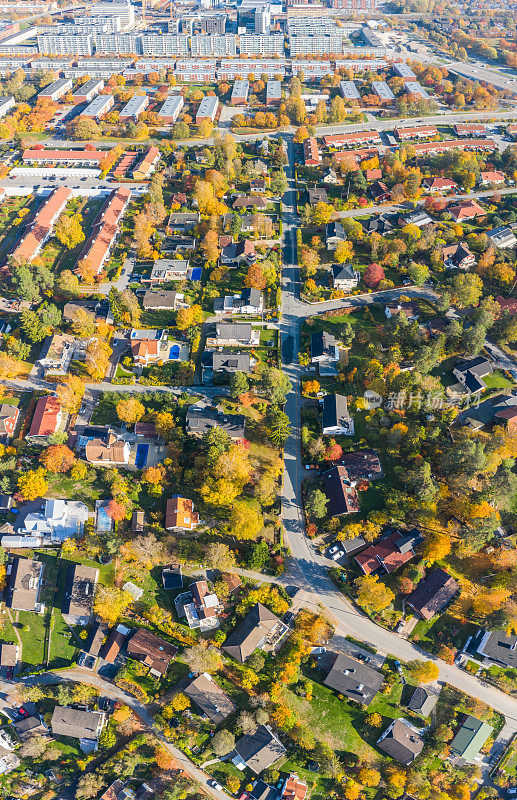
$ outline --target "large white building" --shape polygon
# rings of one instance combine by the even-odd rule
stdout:
[[[120,112],[120,120],[129,119],[137,119],[139,115],[145,111],[149,103],[148,97],[145,95],[135,95],[125,105]]]
[[[179,94],[168,97],[161,107],[158,115],[164,123],[175,123],[177,120],[184,105],[184,100],[183,95]]]
[[[90,117],[98,119],[108,112],[114,105],[114,97],[110,94],[108,95],[98,95],[87,107],[83,113],[84,116]]]
[[[5,116],[15,105],[15,101],[14,97],[10,96],[0,97],[0,117]]]
[[[102,2],[95,5],[90,8],[90,15],[103,17],[108,16],[115,16],[120,17],[122,26],[123,28],[127,28],[135,24],[135,13],[133,5],[127,0],[127,2]]]
[[[69,35],[43,34],[37,36],[37,43],[38,51],[43,54],[67,54],[92,56],[93,52],[93,38],[91,34],[81,35]]]
[[[232,57],[236,55],[237,51],[237,39],[236,35],[232,34],[219,35],[215,34],[194,35],[190,38],[190,49],[193,57],[204,56],[219,56]]]
[[[72,90],[72,78],[63,78],[65,79],[60,79],[52,83],[41,91],[38,96],[38,99],[48,99],[55,102]]]
[[[162,34],[156,34],[144,33],[142,36],[142,47],[144,55],[159,56],[171,56],[178,55],[185,56],[189,54],[188,41],[188,36],[184,35]]]
[[[274,78],[276,75],[285,76],[286,70],[285,61],[281,59],[235,59],[233,60],[221,60],[219,69],[217,71],[217,80],[224,79],[233,80],[238,76],[246,79],[251,73],[258,78],[263,74],[270,78]]]
[[[316,34],[308,36],[290,36],[290,46],[291,56],[304,55],[331,54],[341,54],[343,51],[343,34],[327,34]]]
[[[202,59],[198,60],[190,59],[178,59],[175,66],[175,70],[174,74],[177,81],[184,83],[194,82],[205,83],[211,83],[215,82],[216,76],[216,59]]]
[[[283,34],[262,35],[254,34],[242,34],[239,39],[239,47],[241,55],[284,55],[285,49],[285,42]]]
[[[141,34],[125,33],[112,33],[108,34],[95,35],[95,45],[97,53],[118,53],[139,55],[143,53],[142,44],[142,38]]]

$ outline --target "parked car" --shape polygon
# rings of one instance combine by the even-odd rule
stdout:
[[[394,664],[398,673],[402,676],[404,675],[402,667],[399,661],[395,659]]]
[[[339,545],[333,545],[329,548],[328,553],[331,559],[336,561],[344,555],[344,551],[342,549]]]
[[[218,783],[215,779],[212,778],[207,780],[207,785],[211,786],[210,787],[219,791],[223,791],[223,789],[222,785]]]
[[[367,664],[372,663],[372,659],[368,656],[365,654],[361,652],[356,652],[355,655],[356,659],[361,661]]]

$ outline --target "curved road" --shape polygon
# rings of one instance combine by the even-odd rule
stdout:
[[[482,701],[503,714],[512,730],[517,730],[517,699],[508,695],[453,665],[449,665],[396,634],[377,625],[356,608],[337,590],[327,574],[327,563],[315,550],[305,534],[301,497],[301,486],[304,475],[301,453],[300,420],[301,399],[300,390],[301,369],[298,363],[301,323],[307,317],[334,308],[368,304],[379,299],[379,294],[358,296],[344,301],[338,300],[312,306],[299,300],[300,279],[296,256],[296,227],[297,223],[293,149],[289,144],[289,164],[286,168],[288,187],[283,199],[284,265],[282,282],[283,302],[283,313],[280,325],[283,369],[292,381],[293,391],[288,395],[285,410],[290,419],[292,431],[285,447],[285,463],[282,514],[286,537],[292,556],[288,572],[281,582],[287,585],[296,585],[306,592],[306,605],[327,610],[335,621],[337,637],[349,635],[371,645],[384,654],[391,654],[404,661],[420,658],[434,661],[440,669],[440,679]],[[406,287],[402,290],[384,292],[384,299],[391,299],[402,293],[433,300],[434,292],[412,287]]]

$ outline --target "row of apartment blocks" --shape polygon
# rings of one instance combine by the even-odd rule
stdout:
[[[243,55],[285,56],[285,39],[283,34],[225,34],[201,35],[189,37],[184,35],[140,33],[108,33],[73,35],[65,32],[57,33],[43,33],[37,37],[38,52],[47,55],[59,54],[84,55],[125,53],[139,55],[162,56],[213,56],[217,57]],[[351,49],[346,46],[346,37],[341,33],[323,33],[290,37],[290,57],[314,55],[344,55]],[[384,48],[376,48],[375,56],[388,56],[388,51]]]
[[[256,58],[200,59],[180,58],[173,57],[141,58],[136,61],[127,58],[109,59],[83,58],[73,59],[39,59],[29,60],[22,57],[0,58],[0,77],[21,69],[27,73],[52,70],[58,75],[63,74],[69,79],[75,79],[87,75],[96,79],[108,79],[114,75],[121,74],[130,79],[140,74],[145,75],[153,72],[162,73],[173,72],[179,83],[198,82],[213,82],[217,80],[233,80],[240,78],[256,79],[263,75],[269,78],[282,78],[303,73],[305,80],[316,80],[338,71],[350,68],[357,72],[367,70],[371,71],[386,70],[393,66],[389,60],[366,58],[319,60],[273,58],[269,59]],[[414,81],[412,87],[419,86],[418,82]]]

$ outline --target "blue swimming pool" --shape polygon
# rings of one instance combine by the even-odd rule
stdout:
[[[201,280],[202,272],[202,268],[193,268],[191,272],[191,280],[194,281],[199,281]]]
[[[169,359],[172,360],[177,360],[179,359],[180,351],[180,346],[177,344],[175,344],[171,346],[169,354]]]
[[[107,512],[107,504],[102,504],[97,509],[97,530],[102,532],[111,531],[112,527],[112,521]]]
[[[146,463],[149,447],[149,445],[145,444],[138,444],[135,459],[135,466],[140,469],[144,467]]]

